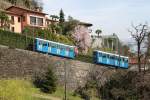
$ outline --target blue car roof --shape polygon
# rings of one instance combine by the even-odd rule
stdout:
[[[72,46],[61,43],[52,41],[39,38],[35,38],[38,40],[41,40],[47,42],[55,43],[56,44],[65,46],[73,48],[75,48],[75,46]]]
[[[93,50],[97,52],[106,54],[119,57],[119,55],[118,54],[110,53],[98,50]],[[128,59],[130,57],[125,56],[121,56],[120,54],[120,57]]]

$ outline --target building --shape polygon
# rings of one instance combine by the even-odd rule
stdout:
[[[118,37],[115,33],[111,35],[108,35],[99,36],[95,35],[91,35],[93,42],[92,47],[95,48],[99,48],[108,49],[112,51],[116,51],[116,53],[118,53],[119,45],[120,41],[119,43],[119,38]]]
[[[138,65],[138,61],[137,57],[130,57],[129,61],[130,69],[130,70],[134,71],[138,71],[139,70]],[[141,60],[141,70],[149,70],[150,69],[149,64],[150,66],[150,59],[146,59],[146,61],[143,57]]]
[[[92,42],[92,48],[102,48],[102,36],[92,35],[91,34]]]
[[[8,16],[11,22],[8,28],[9,30],[17,33],[21,33],[24,29],[27,26],[37,28],[42,28],[42,29],[46,28],[49,24],[57,22],[58,21],[53,21],[47,18],[47,17],[45,16],[49,14],[43,13],[38,7],[36,10],[32,10],[25,8],[14,6],[10,6],[9,8],[5,9],[5,12]]]
[[[111,35],[106,35],[102,37],[102,45],[104,48],[108,48],[113,51],[118,51],[120,43],[119,40],[118,36],[114,33]]]
[[[42,10],[39,10],[41,9],[37,7],[36,10],[31,10],[29,9],[16,6],[11,6],[8,8],[4,10],[6,11],[4,11],[8,16],[11,22],[10,24],[9,22],[8,30],[13,31],[11,32],[21,33],[25,28],[25,27],[29,26],[27,27],[39,28],[43,28],[41,29],[47,28],[47,26],[53,23],[54,24],[59,22],[58,20],[54,20],[47,17],[48,14],[42,12]],[[80,22],[80,25],[84,27],[89,29],[89,31],[92,31],[88,28],[91,26],[92,26],[92,24],[83,22]]]
[[[35,11],[24,8],[19,7],[15,6],[12,6],[6,9],[6,13],[7,11],[15,14],[18,14],[18,16],[14,16],[14,15],[8,13],[8,14],[11,18],[11,20],[14,20],[14,23],[10,25],[10,30],[16,32],[21,33],[26,26],[41,28],[45,28],[46,26],[46,15],[48,14],[44,13],[37,8],[37,10]],[[19,23],[18,27],[17,25],[16,27],[16,23]]]

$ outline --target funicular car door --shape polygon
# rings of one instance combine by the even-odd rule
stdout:
[[[125,61],[123,57],[122,58],[121,63],[121,67],[123,67],[124,69],[125,65]]]
[[[51,42],[48,42],[48,53],[51,53]]]
[[[69,52],[69,57],[74,58],[75,54],[74,51],[74,47],[70,47]]]
[[[69,52],[70,48],[68,47],[66,47],[65,52],[65,56],[68,57],[69,57]]]
[[[125,68],[128,68],[128,59],[126,57],[125,62]]]
[[[93,57],[94,63],[99,63],[98,59],[99,55],[98,57],[98,52],[97,51],[93,51]]]
[[[60,54],[61,56],[65,56],[65,46],[64,45],[60,45]]]
[[[37,47],[36,47],[38,51],[42,51],[42,41],[37,39],[37,43],[36,41],[37,45]]]
[[[102,53],[101,52],[97,52],[98,57],[98,61],[99,63],[103,63],[102,58]]]
[[[60,50],[61,52],[60,48],[61,48],[60,44],[58,44],[56,45],[57,49],[57,55],[60,55]]]
[[[102,62],[103,64],[107,64],[106,54],[102,53]]]
[[[42,41],[42,52],[48,52],[48,42],[44,41]]]
[[[118,61],[118,56],[115,56],[115,66],[118,66],[119,62]]]
[[[110,65],[110,61],[108,53],[106,56],[106,64]]]
[[[56,43],[51,43],[51,53],[53,54],[57,54],[57,47]]]

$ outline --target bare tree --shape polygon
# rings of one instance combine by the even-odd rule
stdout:
[[[145,38],[148,32],[148,25],[146,24],[140,24],[136,26],[132,24],[132,26],[133,30],[128,30],[131,34],[132,38],[136,41],[137,47],[137,52],[138,66],[139,72],[141,72],[141,59],[142,55],[141,51],[142,43],[144,43]]]

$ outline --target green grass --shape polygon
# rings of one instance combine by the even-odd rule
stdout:
[[[64,97],[64,88],[61,87],[57,87],[57,89],[55,93],[51,94],[52,96],[61,98],[62,100]],[[73,92],[69,91],[67,91],[67,95],[65,96],[67,96],[67,100],[84,100],[82,99],[77,95],[74,95]]]
[[[0,80],[0,100],[35,100],[33,96],[32,98],[32,93],[36,92],[37,91],[30,82],[29,82],[22,80]]]
[[[50,99],[45,99],[43,98],[43,99],[40,97],[34,96],[34,94],[37,94],[43,97],[45,96],[51,97],[55,97],[61,100],[63,99],[64,95],[64,89],[60,87],[58,87],[55,93],[51,94],[46,94],[41,92],[40,89],[39,89],[35,87],[34,86],[32,83],[32,82],[25,80],[21,80],[17,79],[15,80],[12,79],[8,80],[0,80],[0,100],[52,100]],[[73,93],[69,91],[67,91],[67,94],[68,100],[83,100],[78,96],[73,96]]]
[[[93,63],[93,59],[92,55],[82,55],[81,54],[77,55],[78,56],[74,59],[84,62],[89,63]]]

